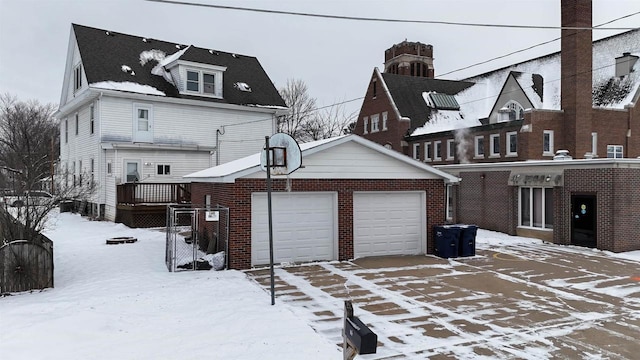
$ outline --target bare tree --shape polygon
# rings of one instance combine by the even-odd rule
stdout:
[[[354,120],[357,112],[347,113],[343,103],[336,103],[338,104],[315,111],[314,116],[309,119],[301,125],[301,138],[304,142],[325,139],[349,133],[349,126]]]
[[[72,182],[64,181],[70,177],[63,173],[66,169],[54,176],[55,164],[58,158],[59,140],[58,124],[53,117],[55,106],[51,104],[43,105],[36,101],[22,102],[7,94],[0,95],[0,171],[5,177],[5,185],[10,185],[10,189],[3,189],[2,199],[3,205],[0,214],[0,227],[3,241],[40,239],[39,232],[43,230],[46,223],[47,216],[62,200],[86,197],[93,193],[94,183],[86,177],[88,181]],[[52,197],[42,197],[43,182],[50,184],[47,190],[56,190]]]
[[[280,89],[280,93],[285,102],[290,109],[290,114],[282,117],[278,124],[278,131],[286,133],[290,135],[295,139],[301,142],[306,142],[328,138],[341,135],[346,133],[350,133],[349,126],[354,120],[356,113],[347,114],[343,103],[323,108],[316,108],[316,99],[311,97],[308,92],[308,88],[304,81],[297,79],[289,79],[285,87]]]
[[[290,110],[290,113],[280,118],[278,124],[278,132],[287,133],[297,140],[301,140],[301,131],[303,124],[309,120],[314,115],[313,112],[315,108],[316,100],[309,95],[307,85],[301,79],[288,79],[284,88],[280,88],[280,94]]]

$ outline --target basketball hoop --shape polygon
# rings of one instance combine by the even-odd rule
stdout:
[[[290,135],[283,133],[276,133],[268,140],[268,149],[263,149],[261,156],[261,169],[266,172],[267,162],[267,156],[269,156],[270,174],[273,175],[288,175],[301,167],[301,162],[302,158],[300,148],[297,142]]]

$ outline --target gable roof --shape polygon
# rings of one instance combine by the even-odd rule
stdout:
[[[418,103],[424,90],[424,86],[415,82],[411,76],[403,76],[388,74],[382,74],[385,80],[393,76],[397,83],[393,86],[403,89],[392,93],[394,102],[403,102],[395,95],[410,99],[412,110],[405,110],[406,116],[411,118],[410,135],[419,135],[482,125],[480,120],[489,117],[508,79],[511,74],[536,109],[560,110],[561,53],[557,52],[477,75],[458,81],[450,80],[451,83],[472,84],[453,94],[460,106],[460,111],[440,111],[429,108],[425,102]],[[623,78],[615,77],[616,58],[622,56],[626,51],[634,55],[640,55],[640,28],[612,36],[593,42],[593,69],[592,73],[593,95],[593,106],[614,109],[622,109],[640,95],[640,60],[636,62],[632,72]]]
[[[158,92],[146,90],[147,94],[171,97],[239,105],[251,105],[281,107],[287,106],[259,62],[255,57],[202,48],[114,32],[80,25],[72,23],[72,29],[78,46],[86,77],[90,87],[94,87],[136,92],[135,85],[153,88]],[[157,75],[151,72],[159,61],[174,54],[181,60],[203,64],[226,67],[223,76],[223,99],[186,95],[180,94],[175,86],[161,75]],[[251,87],[252,92],[242,91],[233,86],[239,82],[246,83]]]
[[[459,179],[448,174],[398,152],[384,147],[376,143],[356,135],[345,135],[342,136],[300,144],[304,165],[304,157],[327,150],[348,142],[353,142],[378,152],[383,155],[388,156],[396,160],[409,165],[443,179],[448,183],[457,183]],[[260,152],[246,157],[184,176],[185,179],[195,182],[213,182],[228,183],[233,182],[237,179],[262,171],[260,166],[261,156]]]
[[[464,90],[472,86],[473,82],[434,79],[387,73],[381,73],[382,77],[401,116],[411,120],[411,129],[422,126],[427,119],[424,115],[430,113],[431,109],[425,101],[423,97],[423,93],[435,92],[450,95],[455,95]]]

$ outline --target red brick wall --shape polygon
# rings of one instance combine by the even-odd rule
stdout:
[[[389,95],[385,92],[382,79],[378,78],[374,72],[368,86],[364,100],[353,133],[382,145],[390,144],[393,150],[406,154],[406,148],[403,148],[402,144],[405,135],[410,125],[410,121],[399,119],[390,101]],[[380,118],[380,131],[371,134],[371,115],[379,114]],[[387,126],[387,130],[382,130],[382,113],[386,111],[388,113]],[[364,135],[364,127],[363,118],[368,116],[368,133]],[[374,79],[375,79],[377,89],[375,99],[373,95]]]
[[[613,207],[612,221],[613,231],[613,251],[618,252],[627,251],[640,250],[640,215],[637,213],[640,208],[640,169],[613,169],[613,197],[612,201]]]
[[[598,133],[597,155],[602,158],[607,157],[607,145],[620,145],[624,146],[625,157],[629,157],[627,150],[627,136],[628,122],[630,114],[628,111],[613,110],[597,109],[593,109],[593,131]]]
[[[564,172],[564,185],[560,207],[556,206],[560,213],[554,213],[555,217],[554,230],[554,243],[565,244],[571,244],[571,196],[578,194],[592,194],[596,196],[597,219],[596,230],[597,248],[604,250],[614,251],[613,222],[614,213],[613,194],[613,169],[609,168],[605,169],[566,169]]]
[[[426,191],[427,227],[427,253],[433,253],[434,245],[431,240],[433,226],[445,224],[445,186],[443,180],[413,180],[407,179],[377,180],[319,179],[296,179],[292,181],[293,191],[301,192],[318,191],[334,191],[338,193],[338,240],[339,260],[345,260],[353,258],[353,191]],[[218,204],[230,208],[229,262],[232,269],[246,269],[251,267],[251,192],[266,192],[265,180],[259,179],[239,179],[233,184],[218,184],[192,183],[192,202],[203,202],[204,195],[208,193],[212,194],[212,204]],[[272,186],[273,192],[285,192],[286,180],[282,179],[274,179]]]
[[[458,187],[458,199],[457,219],[460,223],[477,225],[481,228],[515,235],[518,217],[517,200],[517,187],[507,186],[510,171],[475,172],[464,172],[460,174],[461,181]]]

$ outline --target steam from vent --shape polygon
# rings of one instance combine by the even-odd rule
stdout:
[[[470,141],[468,140],[468,136],[469,132],[467,128],[462,128],[454,130],[455,141],[457,145],[456,150],[458,159],[461,164],[466,164],[470,162],[468,158],[468,150],[471,145]]]

